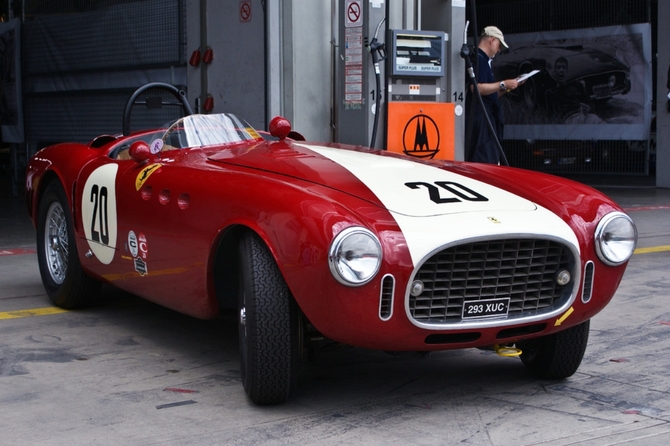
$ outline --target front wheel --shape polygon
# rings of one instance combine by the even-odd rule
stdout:
[[[82,269],[78,256],[71,214],[67,198],[63,188],[59,182],[55,181],[48,185],[39,203],[37,226],[37,242],[38,264],[43,284],[48,295],[52,302],[61,308],[70,309],[78,308],[88,305],[97,298],[100,289],[101,283],[87,275]]]
[[[238,320],[242,379],[245,392],[255,404],[273,404],[287,401],[296,380],[299,358],[299,314],[296,305],[273,257],[257,234],[249,233],[242,238],[240,245],[240,290],[238,300]]]
[[[544,379],[562,379],[572,376],[580,366],[588,341],[590,321],[588,320],[581,324],[551,335],[518,343],[517,345],[522,351],[520,358],[526,367],[537,376]]]

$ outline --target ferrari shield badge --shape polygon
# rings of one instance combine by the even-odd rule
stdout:
[[[160,168],[162,164],[154,163],[142,169],[138,175],[136,179],[135,186],[138,192],[153,172]]]

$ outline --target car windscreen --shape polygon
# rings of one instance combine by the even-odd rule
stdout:
[[[236,143],[248,140],[263,139],[250,124],[235,115],[226,113],[208,115],[196,114],[185,117],[167,124],[162,139],[164,145],[163,150],[177,149]]]

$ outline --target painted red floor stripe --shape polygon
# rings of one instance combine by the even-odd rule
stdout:
[[[623,208],[627,212],[641,211],[656,210],[666,210],[670,209],[670,205],[661,205],[657,206],[639,206]]]
[[[7,256],[16,255],[31,254],[36,253],[36,250],[32,248],[18,248],[16,249],[0,249],[0,256]]]

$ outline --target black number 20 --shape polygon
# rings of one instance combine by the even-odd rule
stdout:
[[[463,185],[454,182],[438,181],[433,184],[424,182],[413,182],[405,183],[406,186],[412,189],[418,189],[422,187],[426,188],[429,194],[429,198],[435,203],[439,204],[460,202],[464,200],[474,202],[481,202],[490,201],[482,195]],[[442,197],[443,191],[447,191],[452,195],[450,196]]]
[[[93,241],[107,245],[109,241],[108,204],[108,191],[106,187],[100,187],[97,185],[93,185],[90,200],[94,206],[92,215],[91,228],[92,237]]]

